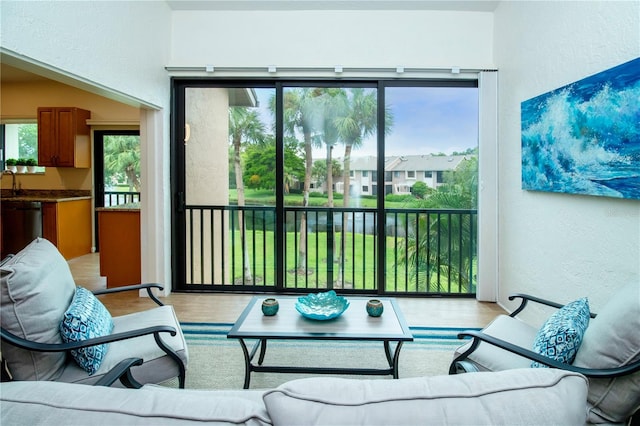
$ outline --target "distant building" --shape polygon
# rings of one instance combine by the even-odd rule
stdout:
[[[424,182],[427,186],[435,189],[443,183],[443,175],[445,171],[456,170],[461,163],[470,158],[470,155],[438,156],[428,155],[406,155],[385,157],[384,178],[385,194],[410,194],[412,186],[419,181]],[[372,156],[352,157],[350,167],[350,193],[360,195],[377,195],[378,191],[377,184],[377,158]],[[334,191],[338,193],[344,193],[343,177],[335,177],[334,182]],[[311,190],[326,192],[326,182],[313,182]],[[339,163],[343,160],[338,158]]]

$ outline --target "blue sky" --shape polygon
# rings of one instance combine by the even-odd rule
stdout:
[[[386,103],[394,118],[393,128],[386,138],[385,155],[419,155],[443,152],[449,154],[477,146],[478,108],[478,88],[426,87],[391,87],[386,89]],[[376,138],[372,137],[364,143],[362,147],[353,153],[353,156],[376,155]],[[266,118],[270,117],[267,107],[269,98],[275,91],[270,90],[256,90],[260,101],[260,108],[264,110],[262,114]],[[326,150],[314,150],[314,158],[324,158]],[[341,157],[344,151],[341,146],[334,151],[334,157]]]

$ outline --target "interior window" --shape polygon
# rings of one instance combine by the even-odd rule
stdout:
[[[2,168],[7,169],[19,165],[33,167],[29,170],[32,172],[44,171],[44,167],[39,167],[33,168],[37,163],[38,156],[37,123],[33,122],[25,122],[23,123],[10,123],[2,125],[0,131],[2,139]],[[23,174],[26,170],[20,169]]]

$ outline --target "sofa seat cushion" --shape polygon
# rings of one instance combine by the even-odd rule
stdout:
[[[531,360],[512,353],[487,343],[481,342],[478,347],[473,353],[469,355],[468,360],[473,362],[477,366],[480,371],[499,371],[517,368],[527,368],[531,367]],[[538,330],[534,327],[517,318],[514,318],[507,315],[499,315],[482,331],[484,333],[509,342],[528,350],[531,350],[535,338]],[[467,350],[471,343],[468,343],[455,350],[454,358]]]
[[[2,406],[2,424],[25,424],[90,425],[94,424],[115,425],[179,425],[267,425],[271,424],[264,405],[260,400],[261,393],[252,399],[228,395],[223,391],[207,391],[175,389],[159,390],[155,387],[145,387],[135,390],[52,382],[14,382],[2,384],[0,395]]]
[[[132,368],[132,375],[141,383],[159,383],[177,376],[179,371],[176,365],[156,343],[152,334],[110,343],[109,348],[98,370],[94,375],[90,376],[75,363],[68,363],[59,380],[64,382],[90,384],[97,381],[121,360],[132,357],[143,358],[144,368],[140,366]],[[161,333],[160,337],[167,345],[173,348],[186,366],[188,362],[188,349],[180,325],[172,306],[168,305],[113,318],[114,326],[112,334],[161,325],[173,326],[177,331],[176,336],[172,336],[168,333]]]
[[[75,293],[75,284],[67,262],[54,245],[39,237],[1,266],[0,278],[1,286],[1,307],[0,311],[2,327],[11,333],[25,339],[42,343],[58,344],[62,342],[58,326]],[[26,351],[7,344],[2,344],[2,353],[15,380],[56,380],[62,373],[66,360],[66,352],[46,353]]]
[[[640,285],[636,282],[627,285],[617,291],[591,322],[585,334],[582,345],[578,352],[574,362],[575,366],[591,368],[611,368],[624,366],[640,360],[640,300]],[[611,422],[623,422],[637,410],[640,409],[640,371],[628,376],[611,379],[590,379],[588,399],[589,405],[589,421],[594,423]]]
[[[264,400],[270,417],[274,425],[298,424],[345,425],[355,424],[378,425],[410,425],[423,424],[456,425],[507,424],[511,425],[584,424],[587,387],[587,380],[582,375],[551,369],[535,369],[527,368],[494,373],[484,372],[447,376],[426,377],[391,380],[360,380],[333,378],[312,378],[291,381],[265,393]]]
[[[60,332],[64,343],[78,342],[109,335],[113,328],[113,321],[111,315],[102,303],[88,290],[82,287],[77,287],[71,304],[66,311],[60,324]],[[92,375],[98,370],[108,349],[108,344],[101,344],[70,351],[72,356],[79,366]]]

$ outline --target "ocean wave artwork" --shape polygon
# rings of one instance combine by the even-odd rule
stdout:
[[[632,199],[640,199],[640,57],[628,62],[525,101],[521,103],[522,189],[529,190],[557,192]]]

